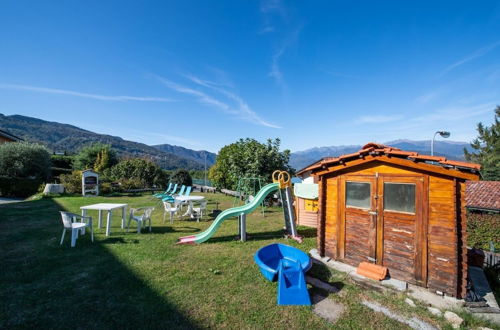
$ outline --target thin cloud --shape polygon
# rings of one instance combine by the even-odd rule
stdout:
[[[258,116],[241,97],[221,87],[221,84],[201,79],[192,75],[185,74],[184,77],[198,85],[218,92],[236,104],[236,107],[232,107],[228,103],[215,98],[204,92],[187,87],[158,76],[156,78],[167,87],[177,92],[193,96],[197,99],[198,102],[215,107],[224,112],[238,117],[242,119],[253,123],[259,125],[272,128],[281,128],[281,127],[268,122]]]
[[[442,91],[440,90],[435,90],[437,91],[432,91],[416,98],[416,100],[417,102],[425,104],[430,102],[434,100],[439,97],[442,93]]]
[[[402,116],[399,115],[391,116],[377,115],[379,116],[361,116],[359,119],[360,122],[365,123],[384,123],[396,121],[402,119]]]
[[[269,76],[275,79],[278,84],[283,85],[284,81],[283,75],[279,63],[281,58],[285,53],[288,48],[295,42],[302,28],[301,26],[296,29],[293,32],[283,43],[273,54],[271,58],[271,68],[269,74]]]
[[[197,84],[211,89],[216,91],[220,93],[229,99],[233,101],[238,105],[238,109],[240,116],[248,121],[253,122],[259,124],[263,126],[274,128],[281,128],[281,127],[270,123],[266,121],[259,117],[241,97],[236,94],[225,89],[221,88],[215,83],[209,81],[203,80],[191,75],[186,75],[186,77],[192,81]]]
[[[232,114],[236,113],[231,109],[229,105],[210,96],[204,93],[197,90],[192,89],[173,82],[162,77],[156,76],[157,79],[165,86],[179,93],[190,95],[196,97],[198,102],[211,106],[215,107],[227,113]]]
[[[127,101],[155,102],[172,102],[172,99],[157,97],[148,97],[126,96],[121,95],[119,96],[112,96],[79,92],[75,91],[66,90],[50,88],[33,86],[26,85],[6,84],[0,84],[0,89],[19,90],[29,91],[50,94],[67,95],[99,100],[106,101],[118,101],[122,102]]]
[[[443,70],[443,71],[440,76],[441,76],[468,62],[475,59],[483,56],[495,48],[499,46],[500,46],[500,41],[498,41],[494,43],[479,49],[462,59],[452,64]]]

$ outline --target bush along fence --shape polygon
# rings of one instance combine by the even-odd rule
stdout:
[[[27,197],[37,193],[39,188],[43,181],[39,179],[23,178],[18,178],[12,177],[0,176],[0,196],[11,197]]]
[[[467,213],[467,220],[468,246],[473,247],[487,251],[500,252],[500,214],[498,213],[485,214],[481,213]]]

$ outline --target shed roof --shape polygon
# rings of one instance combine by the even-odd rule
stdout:
[[[297,174],[299,175],[309,171],[316,171],[337,165],[347,164],[349,162],[361,159],[370,156],[370,160],[380,157],[409,160],[414,163],[422,163],[431,167],[427,167],[426,169],[431,171],[433,167],[437,171],[438,168],[452,169],[464,172],[470,172],[475,173],[480,170],[480,165],[478,164],[452,160],[449,160],[444,157],[437,156],[423,155],[416,152],[407,151],[377,143],[368,143],[362,147],[362,149],[357,152],[336,157],[326,157],[298,171]]]
[[[23,141],[23,139],[16,136],[6,131],[0,129],[0,136],[2,136],[6,138],[17,142],[18,141]]]
[[[492,210],[500,211],[500,181],[466,181],[466,207],[475,209]]]

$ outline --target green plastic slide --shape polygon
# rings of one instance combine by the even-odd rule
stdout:
[[[179,238],[178,244],[199,244],[204,242],[212,237],[219,227],[226,219],[239,216],[242,213],[248,214],[252,212],[263,202],[267,195],[279,189],[279,183],[272,183],[263,187],[257,194],[253,200],[249,203],[242,206],[227,209],[220,213],[208,229],[201,233],[196,235],[188,236],[183,237]]]

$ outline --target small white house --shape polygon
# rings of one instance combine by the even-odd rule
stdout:
[[[98,173],[91,170],[86,170],[82,172],[82,195],[84,196],[91,195],[98,196],[99,194],[99,175]]]

